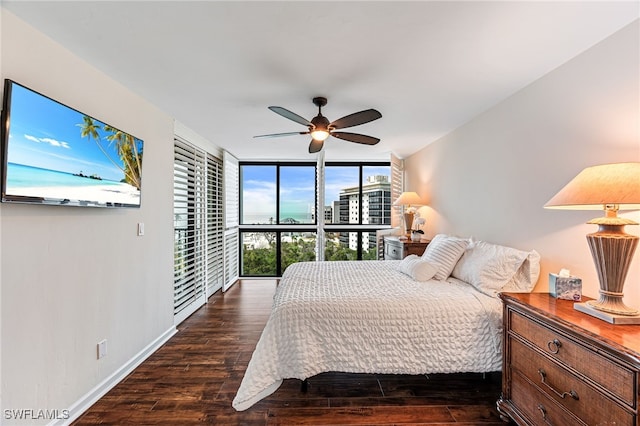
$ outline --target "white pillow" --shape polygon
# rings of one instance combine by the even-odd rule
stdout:
[[[472,285],[482,292],[490,296],[496,296],[515,276],[531,253],[504,246],[481,241],[471,243],[460,259],[452,272],[452,276]]]
[[[421,258],[439,265],[438,271],[434,277],[437,280],[444,280],[449,277],[456,264],[464,252],[469,243],[468,239],[459,238],[442,234],[437,234],[428,245]]]
[[[528,255],[520,267],[512,278],[501,290],[503,292],[531,292],[537,283],[540,273],[540,254],[533,249]]]
[[[431,279],[438,270],[438,266],[422,259],[418,255],[412,254],[404,258],[400,263],[398,267],[399,271],[409,276],[417,281],[427,281]]]

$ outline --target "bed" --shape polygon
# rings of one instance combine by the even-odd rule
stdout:
[[[275,294],[271,313],[255,349],[233,403],[233,407],[239,411],[245,410],[278,389],[284,379],[295,378],[302,380],[323,372],[335,371],[357,373],[412,374],[500,371],[502,364],[501,336],[502,332],[502,304],[497,295],[500,290],[530,291],[537,280],[539,257],[535,251],[529,252],[440,234],[433,239],[422,257],[410,256],[400,261],[357,261],[303,262],[290,265],[283,275]]]

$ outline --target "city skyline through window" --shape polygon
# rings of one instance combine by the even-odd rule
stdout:
[[[259,165],[251,164],[241,166],[241,197],[242,208],[241,223],[246,225],[298,223],[302,224],[316,223],[316,196],[315,165],[280,166],[280,185],[277,184],[277,165]],[[362,183],[359,177],[359,165],[328,165],[325,169],[325,198],[324,205],[325,223],[359,223],[353,217],[340,219],[337,209],[341,200],[347,192],[356,197],[361,186],[377,183],[388,186],[390,175],[390,165],[363,166]],[[277,192],[280,191],[280,220],[276,221]],[[385,223],[382,219],[371,222],[367,216],[363,216],[362,223]],[[332,215],[328,214],[328,209],[332,209]]]
[[[329,163],[323,166],[323,173],[317,173],[317,163],[240,163],[240,226],[242,246],[242,276],[280,276],[289,264],[298,261],[376,259],[376,230],[389,227],[391,215],[390,163]],[[318,200],[316,176],[324,176],[323,182],[319,182],[324,191],[324,201]]]

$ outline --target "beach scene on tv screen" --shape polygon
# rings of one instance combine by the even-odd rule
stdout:
[[[73,204],[126,205],[140,205],[141,172],[143,151],[143,141],[91,117],[14,83],[11,92],[10,121],[8,140],[5,193],[7,197],[28,197]]]

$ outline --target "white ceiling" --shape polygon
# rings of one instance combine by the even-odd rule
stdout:
[[[253,135],[306,130],[303,126],[267,110],[268,105],[282,106],[310,120],[318,111],[310,100],[317,95],[329,98],[323,113],[331,120],[368,108],[379,109],[382,119],[347,130],[379,137],[382,142],[372,147],[330,138],[324,145],[326,160],[387,160],[390,152],[404,158],[461,125],[608,36],[640,16],[639,1],[466,1],[352,1],[348,2],[142,1],[4,1],[2,6],[215,144],[243,159],[314,159],[307,151],[309,136],[257,139]]]

